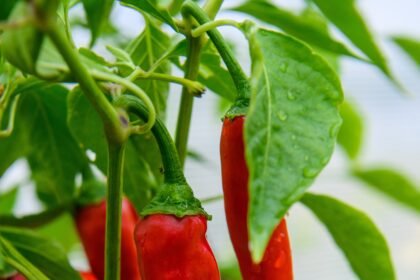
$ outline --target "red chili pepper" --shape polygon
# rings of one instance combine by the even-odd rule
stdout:
[[[175,146],[168,131],[158,118],[152,130],[160,150],[164,173],[164,183],[160,188],[157,194],[147,206],[141,212],[142,217],[136,226],[135,239],[137,246],[138,260],[143,280],[220,280],[220,276],[215,258],[206,239],[207,221],[210,216],[204,211],[199,200],[194,197],[193,192],[185,179]],[[120,106],[137,115],[144,120],[148,118],[148,112],[139,100],[129,96],[122,96],[120,100],[116,103]]]
[[[252,261],[248,245],[249,241],[247,220],[249,199],[248,188],[248,179],[249,175],[245,157],[244,137],[243,133],[245,116],[237,116],[232,119],[225,118],[222,131],[220,148],[225,209],[228,227],[233,246],[238,259],[242,275],[244,280],[288,280],[293,279],[292,264],[292,258],[285,219],[282,220],[275,230],[270,240],[261,263],[255,265]]]
[[[157,214],[149,216],[138,223],[135,233],[135,237],[139,254],[139,265],[144,279],[151,280],[207,280],[220,280],[218,268],[210,247],[206,239],[207,221],[204,216],[188,216],[180,218],[170,215]]]
[[[98,204],[85,206],[79,209],[76,214],[76,223],[79,234],[89,261],[92,270],[99,280],[104,279],[105,238],[106,216],[106,203],[103,201]],[[121,244],[121,279],[140,280],[140,273],[137,264],[137,255],[133,235],[134,230],[137,219],[137,215],[134,209],[128,200],[125,197],[122,202],[122,221]]]

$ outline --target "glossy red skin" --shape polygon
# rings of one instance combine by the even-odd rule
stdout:
[[[104,279],[105,238],[106,218],[106,204],[103,200],[101,203],[84,207],[79,209],[76,214],[76,225],[93,273],[100,280]],[[133,237],[134,230],[137,220],[137,216],[133,208],[128,199],[124,198],[122,204],[122,221],[121,244],[121,280],[140,280],[141,278],[137,263],[137,254]]]
[[[180,218],[171,215],[157,214],[148,216],[138,222],[135,232],[135,237],[138,253],[138,261],[143,280],[220,280],[219,272],[216,261],[206,238],[207,222],[206,218],[202,216],[188,216]]]
[[[80,274],[83,280],[97,280],[97,279],[92,273],[88,272],[80,272]],[[18,274],[10,278],[7,279],[9,280],[26,280],[26,278],[20,274]]]
[[[248,179],[249,175],[245,158],[244,137],[243,135],[245,116],[240,116],[233,119],[225,119],[223,125],[220,148],[225,209],[227,222],[232,243],[237,256],[241,271],[244,280],[293,280],[292,259],[286,223],[284,218],[275,230],[270,240],[262,261],[260,264],[253,264],[248,246],[249,241],[247,221],[248,205],[249,201],[248,188]]]

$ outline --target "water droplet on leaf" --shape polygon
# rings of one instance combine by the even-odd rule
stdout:
[[[305,168],[304,168],[303,172],[303,176],[307,178],[313,178],[317,176],[319,172],[319,170],[315,168],[309,167]]]

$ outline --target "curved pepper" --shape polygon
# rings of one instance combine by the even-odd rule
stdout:
[[[248,178],[249,176],[245,158],[245,150],[243,133],[245,116],[237,116],[232,119],[225,118],[222,131],[220,148],[225,209],[227,222],[231,239],[240,267],[242,275],[244,280],[289,280],[293,279],[292,265],[292,258],[285,219],[282,220],[275,230],[270,240],[261,263],[255,265],[252,261],[248,245],[249,241],[247,220],[249,199],[248,188]]]
[[[105,238],[106,216],[106,204],[104,200],[101,203],[85,206],[79,209],[76,214],[76,225],[93,273],[97,276],[98,280],[104,279]],[[122,221],[121,244],[121,279],[140,280],[140,273],[137,264],[137,255],[133,235],[134,230],[137,220],[137,216],[134,209],[127,198],[123,198],[122,205]]]
[[[134,237],[137,245],[138,261],[143,280],[220,280],[219,272],[215,258],[206,239],[207,221],[208,215],[203,209],[199,200],[194,197],[192,190],[185,179],[175,146],[169,133],[161,121],[157,120],[152,130],[160,150],[164,172],[164,183],[157,194],[141,213],[142,217],[136,227]],[[136,98],[129,96],[123,96],[115,103],[146,121],[148,112]]]

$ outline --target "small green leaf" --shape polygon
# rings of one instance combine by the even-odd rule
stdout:
[[[141,12],[144,12],[169,25],[176,31],[178,32],[178,29],[172,17],[167,10],[161,9],[159,9],[156,5],[152,3],[148,0],[120,0],[120,3],[125,6],[129,7]]]
[[[405,51],[418,66],[420,66],[420,41],[411,38],[399,36],[397,36],[393,38],[393,40],[401,49]]]
[[[94,45],[95,42],[105,24],[108,20],[113,6],[114,0],[82,0],[85,11],[87,18],[88,24],[91,31],[91,45]]]
[[[128,53],[124,50],[120,48],[108,45],[106,47],[109,52],[113,54],[117,61],[125,63],[133,68],[135,67],[133,62],[129,53]]]
[[[362,16],[355,5],[356,1],[352,0],[333,1],[331,0],[312,0],[329,20],[350,39],[351,42],[356,46],[376,65],[393,81],[395,81],[384,57],[380,49],[377,45],[369,29]]]
[[[400,173],[395,170],[388,168],[375,168],[366,170],[360,169],[354,171],[354,175],[358,178],[364,182],[370,187],[376,190],[381,192],[386,195],[390,198],[405,205],[418,212],[420,212],[420,189],[416,187],[414,183],[410,181],[407,177]]]
[[[388,280],[392,280],[396,279],[390,254],[386,241],[380,231],[367,215],[360,211],[333,198],[322,195],[306,194],[301,200],[317,217],[326,227],[332,236],[338,247],[343,251],[353,270],[361,280],[370,280],[375,279]]]
[[[292,204],[301,197],[330,159],[341,123],[338,108],[343,98],[340,82],[336,74],[322,58],[314,53],[307,46],[292,38],[276,32],[251,27],[247,30],[252,58],[252,92],[251,102],[245,125],[246,156],[250,172],[250,208],[249,212],[250,242],[254,261],[260,261],[273,230]]]
[[[233,10],[243,12],[251,15],[260,20],[280,28],[289,34],[298,38],[312,45],[337,54],[359,58],[342,43],[331,37],[323,28],[319,28],[319,25],[310,17],[305,17],[296,15],[293,13],[268,2],[262,1],[256,1],[250,0],[237,7],[233,8]]]
[[[11,243],[19,253],[50,279],[72,280],[81,279],[79,273],[72,268],[63,249],[56,243],[42,237],[32,231],[7,227],[0,227],[0,235]]]
[[[23,72],[33,74],[36,72],[36,63],[38,59],[44,36],[42,32],[36,29],[33,24],[27,25],[19,28],[7,30],[1,35],[1,50],[4,57],[13,65]],[[31,5],[25,1],[19,1],[15,6],[9,18],[9,21],[21,21],[32,16],[33,11]]]
[[[146,71],[148,71],[161,56],[165,54],[170,47],[171,42],[169,36],[161,30],[161,28],[147,17],[145,17],[146,21],[146,24],[142,33],[129,44],[126,50],[130,55],[135,65]],[[169,90],[169,86],[167,82],[152,80],[148,79],[135,81],[150,97],[158,113],[159,113],[162,118],[166,109],[166,101]],[[153,72],[166,74],[170,72],[169,62],[164,62]]]
[[[340,108],[340,113],[343,119],[343,123],[339,132],[337,140],[340,145],[345,151],[350,159],[354,160],[359,155],[363,140],[363,121],[362,117],[353,105],[345,101]]]
[[[12,11],[14,7],[18,1],[19,0],[2,0],[2,7],[0,10],[0,20],[3,21],[7,19]]]

